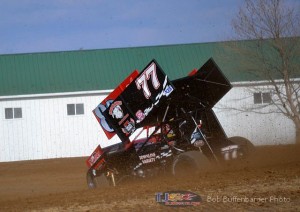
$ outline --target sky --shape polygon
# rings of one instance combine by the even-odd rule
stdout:
[[[192,43],[199,43],[229,40],[233,37],[233,31],[231,25],[231,20],[237,13],[239,8],[242,4],[243,0],[121,0],[0,0],[0,54],[7,54],[41,52],[64,51],[77,50],[117,48]]]

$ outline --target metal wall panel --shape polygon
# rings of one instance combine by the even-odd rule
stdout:
[[[255,145],[268,145],[287,144],[291,144],[295,142],[295,130],[293,122],[285,117],[283,114],[271,112],[275,106],[269,106],[262,108],[256,113],[251,110],[254,106],[253,92],[256,91],[249,87],[233,87],[215,107],[214,109],[228,137],[237,136],[247,137]],[[262,90],[269,91],[268,86],[260,86],[259,89]]]
[[[0,161],[14,161],[53,158],[69,157],[86,156],[90,154],[99,143],[103,146],[107,146],[108,142],[98,123],[91,112],[99,103],[104,97],[90,96],[82,97],[52,98],[28,100],[0,101],[1,118],[0,125]],[[4,108],[21,107],[23,114],[23,118],[17,119],[6,120],[4,116]],[[84,115],[67,116],[67,104],[75,104],[78,103],[84,103]],[[116,138],[112,142],[116,143]]]

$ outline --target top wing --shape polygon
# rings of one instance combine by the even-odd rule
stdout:
[[[173,101],[181,100],[180,102],[188,101],[189,102],[198,101],[203,107],[211,109],[232,87],[229,81],[221,71],[217,65],[211,57],[204,65],[197,70],[192,71],[189,76],[172,81],[172,82],[176,89],[176,95],[173,95]]]
[[[166,101],[169,95],[174,91],[174,87],[156,61],[152,60],[143,70],[139,75],[135,74],[123,84],[127,86],[121,88],[117,87],[94,111],[98,120],[110,140],[116,133],[123,142],[127,141],[130,135],[138,128],[142,126],[144,121],[148,119],[158,108],[162,104]]]

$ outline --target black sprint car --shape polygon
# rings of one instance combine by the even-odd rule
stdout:
[[[191,72],[185,77],[171,81],[156,61],[152,60],[141,72],[135,71],[131,74],[92,111],[108,139],[118,135],[120,143],[103,148],[99,145],[86,161],[88,167],[87,176],[88,187],[93,188],[108,185],[116,186],[126,178],[146,178],[155,176],[159,173],[167,173],[177,176],[184,176],[191,171],[195,173],[208,170],[216,163],[221,163],[225,161],[237,160],[246,157],[249,151],[253,146],[249,140],[241,137],[228,138],[217,118],[212,108],[232,87],[232,86],[211,57],[200,69]]]

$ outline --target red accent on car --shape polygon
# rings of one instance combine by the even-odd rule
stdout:
[[[104,158],[103,158],[100,160],[99,160],[102,154],[103,154],[103,150],[101,148],[99,144],[97,147],[91,155],[86,161],[86,163],[89,168],[93,166],[96,162],[97,163],[96,166],[98,167],[104,162]]]

